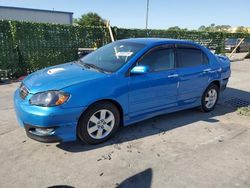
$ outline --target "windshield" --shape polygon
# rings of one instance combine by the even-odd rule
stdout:
[[[236,45],[238,43],[238,39],[236,38],[229,38],[231,39],[227,39],[225,43],[225,45]]]
[[[134,55],[144,47],[145,47],[145,44],[130,42],[121,41],[117,41],[104,46],[89,54],[80,59],[81,63],[87,65],[92,66],[107,72],[114,72],[116,71],[129,61]]]

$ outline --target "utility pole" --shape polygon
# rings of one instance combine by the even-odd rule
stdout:
[[[147,4],[146,15],[146,31],[148,28],[148,20],[149,6],[149,0],[147,0]]]

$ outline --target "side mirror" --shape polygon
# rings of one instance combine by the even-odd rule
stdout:
[[[133,67],[131,71],[130,72],[130,73],[135,75],[144,74],[149,72],[149,68],[146,66],[137,66]]]

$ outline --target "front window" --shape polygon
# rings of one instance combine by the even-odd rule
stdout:
[[[149,68],[150,72],[155,72],[162,71],[166,70],[173,69],[175,65],[174,58],[174,49],[170,48],[159,47],[143,57],[143,59],[139,60],[138,65],[146,66]]]
[[[95,67],[103,71],[110,72],[114,72],[116,71],[124,65],[138,52],[143,48],[145,47],[145,44],[130,42],[121,41],[117,41],[104,46],[89,54],[80,59],[80,62],[83,64],[88,65],[92,67]]]

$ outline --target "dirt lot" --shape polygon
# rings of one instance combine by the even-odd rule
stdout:
[[[96,146],[88,146],[77,142],[49,144],[40,143],[27,138],[23,129],[19,128],[14,113],[12,99],[13,92],[19,84],[0,85],[0,187],[45,187],[59,185],[63,185],[75,187],[123,187],[225,187],[250,187],[250,117],[238,115],[235,106],[244,105],[250,100],[250,59],[245,61],[232,63],[233,72],[229,87],[222,95],[216,110],[211,113],[202,113],[195,109],[188,110],[176,113],[161,116],[121,129],[114,139],[104,144]]]

